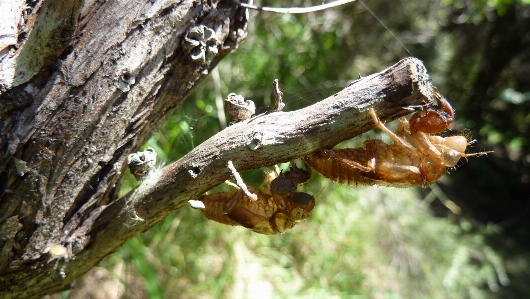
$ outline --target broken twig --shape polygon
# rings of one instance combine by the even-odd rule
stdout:
[[[273,112],[277,112],[282,110],[285,106],[285,105],[282,101],[282,97],[283,93],[280,91],[279,86],[278,79],[276,79],[273,81],[273,85],[275,94],[275,105],[273,110],[271,111]]]

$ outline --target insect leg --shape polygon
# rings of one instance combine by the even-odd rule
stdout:
[[[275,164],[274,167],[274,171],[276,175],[275,177],[280,176],[278,175],[282,172],[281,171],[277,164]]]
[[[274,170],[272,171],[265,172],[265,176],[263,184],[264,193],[269,194],[271,194],[271,183],[279,176],[281,172],[278,166],[276,165],[274,165]]]
[[[301,159],[303,165],[308,174],[309,178],[313,177],[312,176],[312,169],[305,159]]]
[[[352,160],[351,156],[347,154],[339,154],[344,152],[344,149],[339,149],[337,150],[320,150],[317,154],[320,160],[330,160],[338,162],[348,167],[354,168],[364,172],[370,172],[374,171],[375,164],[375,160],[373,159],[368,162],[368,167],[358,162]],[[311,169],[308,164],[306,160],[304,164],[307,169]]]
[[[307,182],[312,176],[312,174],[311,167],[304,161],[302,161],[303,166],[304,164],[305,170],[298,167],[294,161],[290,161],[291,167],[289,179],[296,185]]]
[[[396,131],[396,135],[400,137],[401,138],[406,138],[407,135],[410,135],[410,126],[408,121],[405,117],[401,117],[403,118],[400,118],[400,122]]]
[[[408,142],[394,133],[383,124],[377,116],[374,109],[373,108],[369,108],[369,112],[376,126],[383,131],[389,135],[393,140],[395,144],[406,148],[413,149],[413,146]]]
[[[367,167],[357,162],[347,159],[346,159],[339,157],[334,158],[339,162],[348,166],[351,167],[358,169],[361,171],[366,172],[371,172],[375,171],[375,158],[371,159]]]
[[[454,112],[452,107],[446,98],[441,95],[437,89],[437,88],[433,87],[435,98],[436,96],[438,107],[438,111],[439,111],[444,114],[444,115],[448,120],[448,122],[452,122],[454,117]]]

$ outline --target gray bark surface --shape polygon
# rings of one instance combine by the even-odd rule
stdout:
[[[413,58],[404,59],[383,72],[354,81],[342,91],[313,105],[297,111],[268,113],[228,127],[200,145],[180,160],[149,174],[138,187],[122,198],[116,198],[128,154],[137,150],[159,126],[166,117],[224,56],[237,47],[246,34],[246,12],[229,1],[168,1],[151,2],[121,1],[53,1],[37,2],[20,16],[26,25],[19,28],[17,43],[0,48],[0,81],[0,298],[36,298],[68,288],[72,282],[129,239],[150,228],[172,212],[230,177],[227,164],[230,159],[239,171],[267,166],[305,156],[320,148],[327,148],[374,128],[366,109],[373,106],[382,120],[389,120],[410,113],[406,107],[428,104],[434,99],[429,77],[421,61]]]
[[[229,1],[80,1],[59,0],[55,1],[38,1],[29,6],[24,3],[14,10],[18,37],[0,48],[0,85],[0,137],[0,298],[35,298],[67,288],[74,280],[127,240],[118,236],[103,248],[85,248],[92,240],[86,227],[95,211],[115,200],[128,154],[144,144],[165,118],[225,55],[235,49],[246,33],[246,10],[237,7]],[[47,253],[55,244],[68,247],[68,257],[59,259]],[[203,34],[187,35],[193,28],[201,30]],[[202,50],[211,60],[200,60]],[[88,253],[82,259],[77,255],[82,252]]]

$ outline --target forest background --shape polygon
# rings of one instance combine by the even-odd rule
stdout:
[[[256,103],[258,113],[269,110],[274,100],[272,81],[278,77],[288,112],[307,106],[335,93],[360,75],[373,74],[408,56],[415,56],[424,61],[435,86],[449,99],[456,111],[455,131],[467,130],[478,142],[469,151],[494,150],[493,154],[465,161],[430,188],[405,189],[343,186],[328,181],[316,174],[303,190],[319,196],[312,217],[285,234],[271,237],[259,235],[243,228],[231,227],[209,221],[198,211],[183,207],[154,228],[132,240],[80,280],[73,290],[52,296],[56,298],[85,298],[88,294],[110,298],[398,298],[528,298],[530,294],[530,193],[530,6],[527,0],[483,0],[401,1],[365,0],[366,4],[388,28],[381,24],[362,3],[352,3],[323,11],[297,15],[251,11],[248,36],[239,49],[224,59],[212,73],[146,144],[156,149],[160,161],[175,161],[223,128],[227,122],[218,104],[228,93],[235,92]],[[317,6],[322,1],[255,1],[259,6]],[[248,185],[259,186],[263,180],[263,169],[242,174]],[[386,138],[375,131],[340,145],[351,148],[370,138]],[[121,193],[125,194],[138,183],[130,173],[123,184]],[[211,192],[229,190],[227,186],[220,186]]]

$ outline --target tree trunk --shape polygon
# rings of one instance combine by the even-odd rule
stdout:
[[[240,171],[266,166],[304,156],[322,147],[329,147],[371,129],[373,125],[366,111],[371,105],[375,107],[381,119],[392,119],[411,112],[403,107],[429,103],[434,99],[428,75],[420,60],[409,58],[380,73],[354,81],[343,91],[314,105],[295,112],[275,112],[233,125],[206,141],[180,160],[148,175],[137,188],[122,198],[117,198],[120,181],[125,170],[127,156],[144,144],[165,118],[225,55],[237,47],[246,34],[246,11],[229,1],[79,1],[50,0],[33,2],[28,6],[21,1],[11,1],[13,17],[0,22],[14,20],[12,33],[0,32],[0,116],[0,298],[36,298],[68,288],[72,282],[129,239],[148,229],[179,207],[229,178],[231,172],[225,167],[230,159]]]
[[[226,1],[88,1],[50,0],[33,2],[29,8],[23,1],[13,2],[13,11],[17,13],[11,28],[17,28],[15,43],[2,46],[0,171],[0,221],[1,225],[0,286],[1,298],[31,298],[62,290],[118,246],[110,244],[105,250],[93,251],[82,259],[77,258],[91,238],[78,238],[82,223],[88,222],[90,213],[115,200],[127,155],[146,141],[168,113],[181,103],[190,90],[199,83],[220,60],[236,47],[246,34],[246,11]],[[43,254],[59,243],[72,251],[67,260],[76,262],[52,261]],[[123,243],[124,239],[117,236],[117,243]]]

